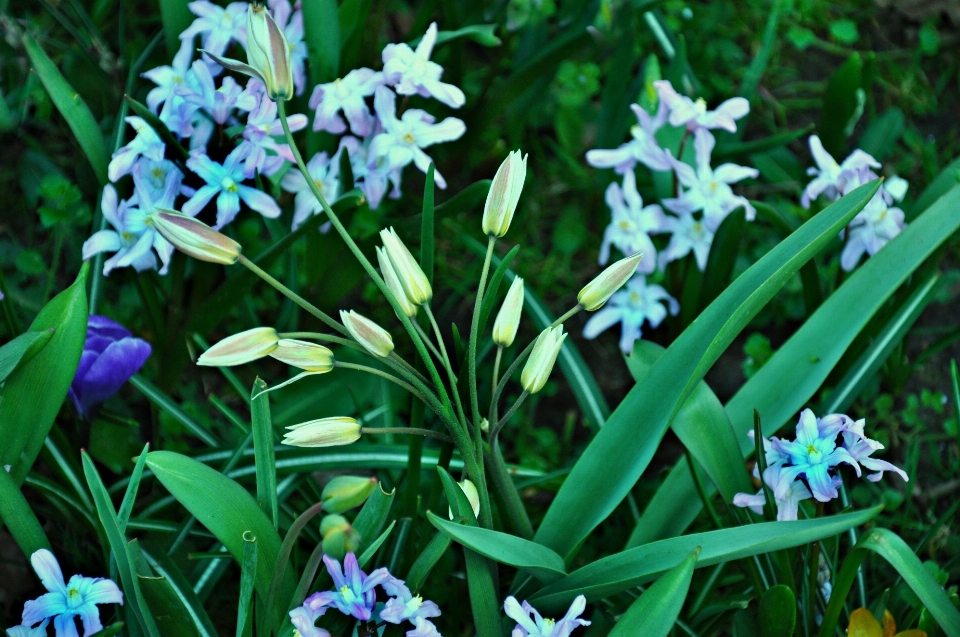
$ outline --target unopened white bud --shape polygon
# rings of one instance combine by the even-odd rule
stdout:
[[[561,348],[567,334],[563,333],[563,325],[545,329],[538,337],[521,374],[521,385],[523,389],[531,394],[535,394],[543,388],[552,371]]]
[[[317,373],[330,372],[334,366],[334,355],[330,349],[322,345],[294,339],[280,339],[275,350],[270,353],[271,357],[287,364],[310,372]]]
[[[324,447],[350,444],[361,438],[361,426],[355,419],[347,417],[330,417],[315,420],[288,427],[288,432],[282,442],[287,445],[305,447]]]
[[[240,256],[241,248],[239,243],[196,219],[172,210],[160,210],[151,214],[147,219],[147,224],[152,226],[161,236],[182,252],[199,260],[229,265],[236,263]]]
[[[416,260],[392,228],[380,230],[380,235],[384,249],[409,300],[416,305],[422,305],[428,302],[432,297],[432,288],[429,281]]]
[[[510,152],[499,168],[493,180],[486,199],[482,221],[482,229],[486,234],[501,237],[506,234],[510,226],[525,180],[527,165],[527,157],[518,150]]]
[[[384,358],[390,355],[394,348],[394,344],[391,335],[376,323],[352,310],[348,312],[340,310],[341,320],[352,337],[370,353],[378,357]]]
[[[643,255],[638,252],[631,256],[621,259],[608,267],[582,289],[578,295],[578,302],[586,311],[594,311],[602,307],[613,294],[623,286],[633,275]]]
[[[473,482],[468,479],[465,479],[457,483],[466,496],[475,517],[478,517],[480,512],[480,503],[479,494],[477,489]],[[448,516],[450,520],[454,519],[452,509],[448,509]]]
[[[378,246],[376,249],[377,257],[381,272],[387,287],[397,300],[403,313],[409,318],[417,316],[418,306],[410,301],[390,260],[386,252],[383,248]]]
[[[495,320],[492,333],[493,342],[502,347],[509,347],[513,342],[516,336],[522,312],[524,297],[524,283],[522,278],[516,276],[511,285]]]
[[[251,329],[228,337],[218,342],[201,355],[197,361],[197,365],[223,367],[240,365],[269,355],[277,349],[279,340],[278,334],[273,327],[260,327]]]

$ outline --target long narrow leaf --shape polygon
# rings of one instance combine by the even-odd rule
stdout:
[[[151,402],[176,420],[188,431],[209,446],[214,447],[221,446],[219,441],[205,428],[194,420],[167,395],[141,375],[136,374],[130,378],[129,382]]]
[[[630,637],[642,635],[646,637],[665,637],[670,634],[679,615],[688,592],[699,553],[698,548],[676,566],[668,571],[636,600],[618,621],[610,633],[610,637]]]
[[[54,333],[54,328],[41,331],[29,331],[18,336],[0,347],[0,383],[4,382],[9,375],[21,362],[26,363],[44,347],[50,340]]]
[[[257,485],[257,500],[276,530],[278,524],[277,483],[274,450],[274,435],[270,411],[269,395],[266,391],[267,385],[263,380],[256,378],[251,395],[251,414]]]
[[[40,524],[20,489],[8,472],[0,469],[0,521],[7,526],[14,540],[28,559],[36,551],[44,548],[49,550],[51,546]]]

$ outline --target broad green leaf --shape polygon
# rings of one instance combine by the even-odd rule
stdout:
[[[53,62],[31,36],[23,33],[22,40],[33,69],[50,96],[51,100],[66,121],[91,165],[96,176],[101,185],[107,184],[107,168],[110,157],[102,131],[85,102],[67,81]]]
[[[150,567],[139,545],[138,539],[129,542],[127,548],[143,600],[146,606],[141,609],[150,614],[157,626],[159,633],[164,637],[202,637],[203,634],[193,622],[184,620],[190,613],[183,600],[174,587],[165,577],[156,575]]]
[[[680,563],[668,571],[633,603],[609,633],[609,637],[632,637],[641,635],[645,637],[665,637],[670,634],[678,618],[689,589],[699,552],[697,548]]]
[[[50,340],[54,333],[53,327],[42,331],[29,331],[18,336],[0,347],[0,383],[1,385],[20,363],[25,363],[42,350]]]
[[[743,454],[749,454],[753,447],[747,435],[753,425],[753,408],[759,411],[765,435],[771,435],[794,418],[819,389],[856,337],[910,275],[952,234],[960,227],[960,188],[955,188],[905,229],[901,234],[857,269],[844,283],[793,335],[755,375],[748,380],[726,406]],[[695,491],[686,463],[681,461],[671,472],[644,512],[629,542],[628,547],[679,534],[692,522],[701,507],[699,499],[686,497]],[[909,304],[922,303],[922,297],[912,297]],[[910,311],[900,319],[910,320]]]
[[[144,632],[150,637],[160,637],[160,632],[153,616],[148,607],[142,594],[130,548],[122,531],[108,493],[92,461],[86,452],[81,452],[84,474],[95,503],[98,516],[106,534],[113,556],[116,561],[123,589],[126,593],[124,600],[126,607],[130,609],[140,624]]]
[[[839,160],[846,156],[847,127],[857,110],[858,94],[862,84],[863,64],[860,54],[855,52],[837,70],[831,77],[824,92],[818,132],[825,150]]]
[[[911,548],[896,534],[884,528],[874,528],[864,535],[845,559],[839,573],[835,576],[833,590],[820,627],[819,637],[831,637],[835,634],[838,620],[859,568],[869,550],[880,555],[896,570],[917,596],[927,611],[936,621],[948,637],[960,637],[960,613],[931,573],[927,570]]]
[[[360,537],[359,553],[363,553],[375,542],[387,521],[396,491],[392,490],[388,493],[384,491],[382,485],[373,491],[354,520],[353,528]]]
[[[243,534],[248,530],[256,536],[258,544],[257,593],[267,599],[273,567],[278,556],[281,542],[279,535],[251,495],[238,484],[211,468],[183,455],[165,451],[156,451],[148,454],[147,465],[171,494],[202,524],[216,536],[239,563],[243,558]],[[291,599],[296,585],[291,569],[285,573],[280,590],[281,599]]]
[[[566,574],[563,559],[554,552],[543,546],[521,538],[493,530],[460,524],[441,518],[431,512],[427,512],[428,519],[437,529],[462,545],[484,556],[504,564],[528,571],[544,583],[551,583]]]
[[[277,483],[274,450],[274,434],[270,411],[269,395],[266,391],[268,385],[258,377],[254,383],[251,395],[251,415],[257,484],[257,500],[276,530],[278,524]]]
[[[904,130],[905,118],[903,111],[896,107],[891,107],[873,121],[861,137],[858,145],[860,149],[870,154],[879,162],[883,162],[887,155],[896,148],[897,143]]]
[[[192,585],[182,573],[163,549],[148,542],[142,542],[140,547],[144,558],[154,572],[165,578],[176,594],[181,600],[187,616],[196,628],[201,637],[217,637],[217,633],[210,619],[201,602],[194,591]]]
[[[529,601],[541,611],[556,612],[565,608],[577,595],[584,594],[588,601],[598,600],[655,579],[698,547],[702,549],[697,562],[697,568],[801,545],[838,534],[850,528],[866,523],[878,514],[882,507],[875,507],[867,510],[807,520],[761,523],[683,536],[651,543],[606,557],[581,568],[537,592]]]
[[[911,208],[907,211],[906,220],[910,222],[934,204],[937,200],[955,187],[960,181],[960,157],[945,167],[920,195]]]
[[[304,38],[307,48],[310,76],[310,86],[335,80],[339,73],[341,35],[336,0],[303,0],[302,7],[304,30]]]
[[[193,21],[195,17],[188,7],[188,0],[159,0],[161,17],[168,57],[173,58],[181,46],[180,35]]]
[[[19,365],[7,378],[0,403],[0,466],[12,465],[11,474],[17,484],[21,484],[41,449],[67,393],[79,363],[86,336],[87,302],[85,286],[89,268],[86,263],[82,266],[75,282],[47,303],[30,326],[30,331],[41,332],[53,328],[54,332],[47,345],[30,360]]]
[[[797,602],[794,593],[788,586],[781,584],[772,587],[765,591],[761,597],[758,610],[760,630],[760,637],[791,637],[794,633],[797,615]]]
[[[649,372],[649,381],[634,386],[611,415],[577,462],[552,503],[534,539],[565,557],[617,507],[644,472],[667,428],[686,398],[736,336],[803,264],[835,238],[837,234],[863,207],[879,188],[879,182],[872,182],[859,188],[822,211],[772,250],[733,282],[674,342]]]
[[[166,412],[183,426],[189,432],[211,447],[218,447],[222,444],[203,426],[198,423],[192,418],[173,400],[140,374],[136,374],[130,378],[129,382],[149,400],[160,409]]]
[[[51,549],[50,543],[25,497],[21,493],[20,489],[9,473],[0,467],[0,521],[7,526],[14,540],[27,558],[40,549]]]
[[[710,388],[704,381],[700,381],[681,407],[671,423],[671,428],[712,481],[718,487],[726,500],[731,501],[736,493],[751,491],[752,486],[744,465],[736,436],[722,404]],[[626,361],[636,383],[642,383],[653,366],[666,350],[654,342],[639,340],[635,345],[633,353]]]

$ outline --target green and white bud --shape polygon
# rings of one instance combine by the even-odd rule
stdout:
[[[361,437],[361,427],[357,420],[347,417],[329,417],[310,421],[287,427],[288,431],[282,442],[287,445],[303,447],[325,447],[351,444]]]
[[[418,306],[410,301],[390,260],[386,252],[383,248],[378,246],[376,249],[377,257],[381,272],[387,287],[397,300],[404,314],[409,318],[414,318],[417,314]]]
[[[638,252],[616,262],[608,267],[582,289],[578,295],[578,302],[586,311],[594,311],[601,308],[614,293],[618,290],[633,276],[640,261],[643,257],[642,253]]]
[[[327,483],[322,492],[321,498],[323,509],[331,513],[341,513],[363,504],[378,484],[377,479],[370,477],[348,476],[338,476]]]
[[[384,358],[388,357],[395,347],[391,335],[376,323],[352,310],[348,312],[340,310],[341,320],[352,337],[370,353],[377,357]]]
[[[501,237],[507,233],[516,209],[517,204],[522,191],[527,169],[527,157],[518,150],[510,152],[499,168],[494,178],[486,199],[482,221],[482,228],[485,234]]]
[[[250,3],[247,14],[246,39],[247,63],[213,54],[207,51],[203,51],[223,67],[260,80],[264,83],[268,96],[275,101],[286,101],[294,96],[294,88],[289,44],[283,31],[277,24],[264,5]]]
[[[457,483],[466,496],[475,517],[479,517],[480,507],[480,503],[479,494],[477,489],[473,482],[468,479],[465,479]],[[452,510],[448,508],[448,516],[453,521],[454,517]]]
[[[332,351],[327,347],[313,343],[294,339],[280,339],[275,350],[271,352],[270,356],[287,364],[313,373],[322,373],[331,371],[334,366],[334,356]]]
[[[197,364],[203,366],[226,367],[240,365],[269,355],[277,349],[279,341],[278,335],[275,329],[270,327],[260,327],[244,331],[221,340],[206,351],[197,359]]]
[[[553,369],[558,355],[567,334],[563,333],[563,325],[546,329],[538,336],[531,353],[522,371],[521,378],[521,385],[523,389],[531,394],[535,394],[543,388]]]
[[[502,347],[509,347],[514,342],[517,332],[522,312],[524,297],[524,283],[522,278],[516,276],[511,285],[495,320],[492,332],[492,338],[494,343]]]
[[[392,228],[380,230],[380,236],[387,256],[410,302],[418,306],[429,302],[432,297],[432,288],[429,281],[416,260]]]
[[[325,554],[342,561],[347,553],[354,552],[359,548],[360,536],[353,528],[347,519],[340,515],[332,514],[324,517],[320,525],[320,529],[322,540],[322,549]]]
[[[146,223],[151,226],[165,239],[182,252],[199,260],[215,263],[230,265],[235,264],[240,257],[241,247],[237,242],[196,219],[172,210],[158,210],[148,217]]]

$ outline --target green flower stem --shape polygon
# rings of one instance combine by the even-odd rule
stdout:
[[[499,495],[504,505],[504,515],[513,532],[524,539],[532,539],[534,532],[532,525],[523,503],[510,475],[504,460],[498,441],[492,439],[489,453],[485,454],[486,466],[491,478],[491,482]]]
[[[496,441],[499,433],[503,427],[513,416],[525,400],[531,394],[526,390],[524,390],[516,401],[499,421],[495,425],[491,425],[490,436],[490,441]]]
[[[497,411],[497,404],[507,382],[512,376],[521,363],[525,360],[532,350],[536,340],[534,338],[508,368],[504,375],[501,379],[494,392],[490,407],[488,421],[492,423],[498,422]],[[578,313],[583,307],[578,304],[552,323],[549,327],[552,328],[562,324],[568,319]]]
[[[298,166],[308,185],[333,225],[355,257],[386,298],[411,338],[419,354],[424,361],[439,395],[446,406],[452,410],[452,406],[439,374],[423,343],[409,319],[404,313],[397,300],[388,288],[382,278],[354,241],[347,230],[331,207],[308,171],[290,130],[285,109],[285,101],[277,101],[279,117],[289,146]]]
[[[441,354],[443,363],[447,372],[458,414],[462,425],[469,431],[468,424],[457,389],[457,378],[454,372],[438,325],[428,303],[421,306],[423,307],[435,333]]]
[[[329,316],[304,299],[281,283],[246,257],[241,254],[237,262],[246,267],[266,282],[291,300],[299,306],[328,326],[344,335],[348,334],[345,328]]]
[[[425,344],[437,359],[437,360],[442,362],[443,358],[432,341],[429,336],[416,321],[412,321],[413,326],[419,333]]]
[[[817,600],[819,565],[821,546],[819,541],[811,542],[810,558],[807,563],[808,570],[808,602],[805,606],[807,626],[815,626],[814,619]],[[815,511],[815,518],[819,518],[823,517],[825,507],[825,503],[817,501]]]
[[[478,289],[476,296],[468,347],[468,382],[470,397],[471,415],[474,427],[475,443],[478,454],[482,453],[482,444],[476,372],[476,354],[481,308],[492,256],[497,236],[491,235],[488,238],[488,243]]]
[[[387,359],[381,359],[387,364],[396,369],[401,368],[419,380],[425,385],[429,382],[420,372],[396,353],[396,351],[392,351]]]
[[[441,416],[443,410],[442,406],[436,398],[430,394],[425,394],[405,381],[393,375],[373,367],[358,364],[339,361],[335,361],[333,365],[337,368],[357,370],[379,376],[394,383],[403,388],[427,404]]]
[[[499,369],[502,357],[503,350],[503,346],[498,345],[497,350],[495,357],[492,380],[492,387],[496,388],[498,384],[498,377]]]
[[[446,434],[428,429],[407,427],[367,428],[369,427],[361,427],[361,434],[390,434],[415,435],[433,438],[449,443],[453,443],[454,439]]]
[[[361,345],[351,340],[327,334],[315,332],[287,332],[278,334],[279,338],[284,339],[307,339],[331,343],[350,348],[359,351],[367,352]]]

